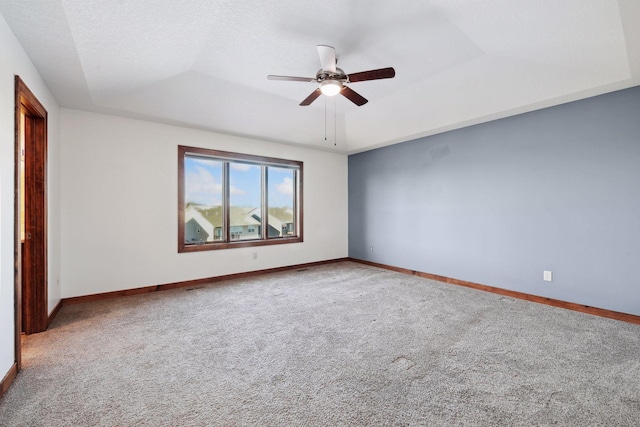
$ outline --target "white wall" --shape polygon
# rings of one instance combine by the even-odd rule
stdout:
[[[348,241],[347,186],[347,157],[343,155],[137,120],[67,109],[61,109],[62,165],[61,179],[62,193],[62,283],[63,298],[188,280],[338,258],[347,256]],[[304,161],[304,243],[187,253],[177,253],[177,145],[201,147]],[[256,251],[257,261],[251,256]]]
[[[60,272],[59,181],[59,107],[33,65],[7,25],[4,19],[0,14],[0,50],[1,54],[0,71],[0,273],[0,379],[8,372],[14,361],[14,174],[14,75],[18,74],[48,111],[48,132],[49,142],[48,169],[48,236],[49,240],[48,253],[49,313],[57,305],[61,297],[61,289],[57,280]]]

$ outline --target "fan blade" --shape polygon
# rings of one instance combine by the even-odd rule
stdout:
[[[394,68],[390,67],[381,69],[360,72],[348,75],[349,82],[353,83],[356,82],[381,79],[392,78],[395,76],[395,72]]]
[[[314,100],[318,98],[321,94],[322,93],[319,88],[313,92],[304,100],[298,105],[303,106],[307,106],[311,104]]]
[[[275,75],[268,75],[267,78],[268,80],[289,81],[311,82],[316,82],[316,78],[302,77],[287,76]]]
[[[348,87],[347,86],[343,86],[343,88],[340,93],[348,99],[358,106],[362,106],[368,102],[369,101]]]
[[[319,56],[322,69],[324,71],[336,74],[336,63],[335,50],[333,47],[324,45],[318,45],[317,48]]]

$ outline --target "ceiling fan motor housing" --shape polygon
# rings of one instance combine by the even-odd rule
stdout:
[[[336,80],[342,82],[348,82],[348,77],[341,68],[336,68],[336,73],[332,73],[321,69],[316,73],[316,79],[319,84],[326,80]]]

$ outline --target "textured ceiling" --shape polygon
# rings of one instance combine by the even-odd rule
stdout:
[[[61,106],[96,111],[351,153],[640,84],[640,3],[636,0],[430,0],[383,1],[379,0],[275,0],[271,1],[195,0],[0,0],[0,12],[42,75]],[[297,105],[317,87],[313,83],[270,81],[265,78],[269,73],[313,77],[320,66],[316,50],[318,43],[336,47],[339,67],[349,73],[394,66],[396,78],[350,84],[370,102],[359,108],[343,97],[320,98],[307,108]]]

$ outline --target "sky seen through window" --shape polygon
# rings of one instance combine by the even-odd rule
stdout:
[[[223,179],[222,174],[223,162],[219,160],[193,157],[185,157],[185,202],[208,206],[218,206],[222,204],[223,190],[222,192]],[[260,180],[261,170],[260,166],[244,163],[230,162],[230,196],[231,206],[246,207],[255,207],[260,206]],[[269,166],[268,171],[268,202],[270,207],[282,207],[293,208],[294,176],[293,169]]]

